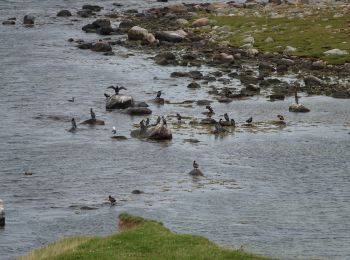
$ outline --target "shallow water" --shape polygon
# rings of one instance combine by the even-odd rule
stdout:
[[[263,95],[227,104],[212,102],[217,118],[227,112],[240,124],[252,115],[259,128],[238,127],[236,131],[222,138],[207,133],[206,129],[190,127],[188,118],[181,128],[173,117],[177,112],[187,117],[203,118],[204,107],[196,106],[188,107],[172,104],[161,106],[151,105],[153,121],[159,115],[167,115],[173,130],[173,141],[158,143],[132,139],[129,133],[142,117],[131,117],[119,111],[108,112],[104,110],[106,86],[118,83],[125,86],[135,99],[147,101],[154,98],[156,91],[163,89],[165,99],[173,102],[187,100],[212,99],[207,93],[208,87],[204,86],[199,90],[190,90],[185,87],[191,80],[169,78],[172,71],[194,70],[192,68],[155,66],[149,55],[139,53],[125,59],[125,54],[134,52],[115,45],[116,56],[109,57],[76,48],[67,38],[98,39],[96,34],[84,34],[79,28],[94,18],[71,23],[69,18],[55,18],[56,12],[61,9],[77,9],[87,2],[81,1],[0,1],[0,20],[14,16],[21,20],[24,14],[33,13],[38,19],[34,28],[23,27],[19,20],[16,26],[0,26],[0,73],[1,77],[0,98],[1,123],[0,128],[0,198],[4,200],[6,212],[6,227],[0,230],[0,259],[10,259],[67,235],[86,234],[109,234],[116,231],[117,215],[125,211],[161,221],[173,231],[203,235],[223,245],[237,248],[243,245],[245,249],[256,253],[289,259],[317,257],[323,259],[350,259],[350,204],[350,138],[349,101],[315,96],[301,99],[313,112],[305,114],[294,114],[287,112],[291,99],[279,102],[267,102]],[[90,106],[94,108],[98,118],[105,120],[106,126],[91,127],[78,125],[79,131],[73,135],[66,131],[70,126],[70,118],[75,117],[78,122],[88,118]],[[193,160],[197,161],[206,176],[195,180],[186,174],[191,170]],[[124,8],[143,8],[159,5],[153,1],[128,1]],[[287,127],[281,128],[268,124],[278,114],[286,115]],[[110,138],[113,124],[117,127],[118,134],[128,136],[127,141],[115,141]],[[106,201],[109,194],[115,195],[119,203],[111,208]],[[100,1],[100,5],[112,9],[112,1]],[[130,194],[133,189],[144,190],[142,195]],[[199,143],[184,142],[190,138],[198,139]],[[206,74],[213,68],[198,68]],[[67,102],[72,96],[76,97],[76,103]],[[24,176],[25,171],[33,172],[32,176]]]

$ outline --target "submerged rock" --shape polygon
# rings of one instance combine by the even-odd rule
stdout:
[[[306,108],[304,105],[300,104],[291,104],[289,107],[289,112],[299,112],[303,113],[310,112],[310,109]]]
[[[91,50],[93,51],[100,52],[108,52],[112,51],[112,47],[111,46],[108,42],[104,41],[101,41],[97,42],[91,46]]]
[[[133,98],[131,96],[121,95],[113,95],[107,99],[106,104],[106,109],[124,109],[130,107],[132,107],[134,104]]]

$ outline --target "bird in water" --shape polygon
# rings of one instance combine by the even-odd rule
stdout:
[[[193,161],[193,167],[194,169],[198,169],[199,168],[199,164],[195,161]]]
[[[182,116],[178,113],[177,112],[176,116],[179,122],[182,120]]]
[[[72,127],[67,131],[71,132],[75,132],[77,128],[76,122],[74,118],[71,119],[71,123]]]
[[[107,99],[110,98],[110,95],[105,93],[104,94],[104,95]]]
[[[114,89],[115,93],[115,95],[119,95],[119,91],[123,89],[126,90],[128,90],[126,88],[122,86],[120,88],[117,84],[116,87],[112,86],[110,86],[106,89]]]
[[[75,98],[76,97],[72,97],[72,99],[69,99],[68,102],[74,102]]]
[[[146,127],[148,127],[150,123],[150,119],[148,118],[147,117],[145,124]]]
[[[285,120],[283,119],[285,118],[281,115],[277,115],[278,119],[281,121]]]
[[[117,127],[113,126],[112,131],[112,132],[115,136],[116,132],[116,128]]]
[[[250,118],[246,120],[246,123],[250,124],[251,122],[252,124],[253,118],[251,116]]]
[[[160,98],[162,93],[163,92],[159,91],[157,92],[157,96],[155,97]]]
[[[206,108],[207,109],[210,111],[208,112],[213,114],[214,112],[211,106],[207,105]]]
[[[109,195],[108,199],[112,206],[113,205],[116,203],[116,199],[110,195]]]
[[[225,113],[224,116],[225,120],[228,121],[229,121],[229,117],[227,113]]]
[[[164,125],[167,125],[167,122],[165,118],[164,117],[163,115],[162,117],[162,121]]]
[[[96,115],[93,111],[91,107],[90,109],[91,119],[95,120],[96,119]]]

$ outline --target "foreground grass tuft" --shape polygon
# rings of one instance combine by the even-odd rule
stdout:
[[[134,259],[240,259],[244,260],[252,259],[261,260],[270,258],[255,255],[238,250],[233,250],[220,247],[203,237],[193,235],[179,234],[174,234],[160,223],[127,214],[120,214],[120,221],[129,222],[138,224],[130,229],[107,237],[73,237],[61,240],[45,247],[34,251],[26,256],[19,258],[23,260],[56,259]]]

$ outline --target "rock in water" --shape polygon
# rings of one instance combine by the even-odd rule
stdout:
[[[152,112],[149,108],[143,107],[132,107],[127,109],[127,113],[130,115],[148,115],[152,113]]]
[[[29,25],[33,25],[34,23],[35,17],[31,15],[25,15],[23,20],[23,24]]]
[[[172,134],[171,130],[164,125],[162,124],[158,124],[157,126],[151,127],[147,130],[147,138],[154,140],[171,140],[172,138]]]
[[[0,200],[0,227],[1,227],[5,226],[5,212],[3,202],[4,201]]]
[[[304,105],[300,104],[291,104],[289,107],[289,112],[299,112],[303,113],[310,112],[310,109],[306,108]]]
[[[107,42],[103,41],[99,41],[92,45],[91,49],[92,51],[101,52],[107,52],[112,51],[112,49],[111,45]]]
[[[133,98],[131,96],[121,95],[112,95],[111,97],[107,99],[106,105],[106,109],[122,109],[130,107],[132,107],[134,104]]]
[[[68,10],[62,10],[58,12],[57,15],[59,17],[68,17],[72,16],[71,12]]]
[[[105,123],[103,120],[95,119],[91,119],[93,118],[86,120],[81,123],[82,124],[97,125],[105,125]]]
[[[198,169],[194,169],[188,173],[191,175],[194,176],[203,176],[204,175],[202,171],[201,170],[197,168]]]

